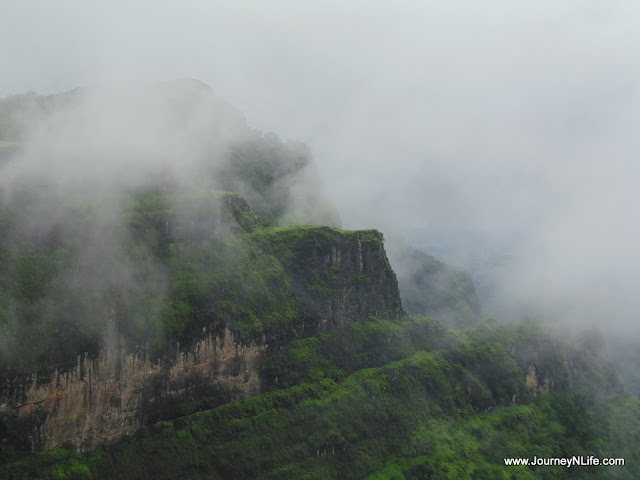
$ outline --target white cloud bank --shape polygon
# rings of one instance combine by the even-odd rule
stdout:
[[[79,85],[146,83],[179,77],[195,77],[207,83],[246,114],[250,125],[309,143],[326,186],[341,211],[346,227],[377,227],[387,230],[437,232],[441,239],[461,230],[481,233],[493,249],[507,249],[513,257],[496,287],[505,298],[522,308],[624,326],[638,321],[636,298],[640,285],[640,191],[637,187],[640,115],[640,5],[630,0],[604,2],[571,0],[524,2],[503,1],[305,2],[155,2],[3,1],[0,19],[0,95],[31,90],[43,93],[70,89]]]

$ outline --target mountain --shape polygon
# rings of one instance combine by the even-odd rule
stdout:
[[[526,322],[499,326],[480,322],[480,305],[469,277],[428,255],[394,243],[387,258],[384,236],[376,230],[347,231],[339,228],[339,216],[323,194],[307,148],[249,128],[241,115],[200,82],[179,80],[141,91],[92,92],[85,89],[51,97],[26,96],[0,101],[4,140],[15,145],[0,167],[0,478],[31,478],[637,478],[640,452],[640,401],[624,391],[596,333],[570,336],[562,327]],[[504,457],[625,458],[625,466],[505,466]]]
[[[403,306],[408,313],[419,316],[434,317],[447,326],[454,328],[463,328],[476,326],[482,321],[482,306],[471,277],[464,271],[442,262],[430,255],[412,247],[405,241],[395,238],[388,246],[389,256],[397,274]]]

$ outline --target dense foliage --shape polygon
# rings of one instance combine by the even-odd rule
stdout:
[[[279,367],[285,380],[270,392],[146,428],[115,445],[82,455],[67,449],[37,454],[4,466],[6,478],[394,478],[398,479],[517,478],[637,478],[640,404],[636,398],[610,390],[597,390],[589,383],[604,371],[598,352],[558,344],[535,323],[509,327],[484,327],[466,332],[446,331],[433,320],[407,318],[395,322],[376,320],[342,330],[325,332],[294,342]],[[558,386],[554,392],[533,396],[525,385],[522,361],[527,357],[528,340],[550,346],[545,367]],[[626,467],[544,467],[504,466],[504,457],[567,457],[576,456],[625,457]],[[577,367],[572,374],[562,365],[563,358],[571,358]],[[570,382],[582,385],[574,392],[567,388]]]
[[[228,327],[240,342],[284,341],[299,335],[303,319],[314,320],[320,313],[309,308],[310,299],[322,289],[327,298],[338,295],[347,280],[337,271],[315,272],[298,245],[318,244],[323,238],[332,245],[381,244],[382,238],[378,232],[350,232],[318,227],[269,227],[269,221],[255,215],[245,200],[234,193],[211,190],[165,192],[155,189],[96,200],[89,196],[56,199],[46,203],[37,198],[8,206],[2,212],[5,220],[0,227],[6,232],[0,243],[0,327],[4,339],[2,363],[14,373],[29,373],[72,365],[78,353],[87,352],[95,356],[100,346],[105,321],[112,321],[130,345],[149,343],[157,348],[159,355],[177,342],[189,342],[204,326],[219,332]],[[31,232],[26,228],[13,229],[12,223],[29,216],[54,219],[47,228]],[[120,204],[120,213],[96,225],[97,210],[106,201]],[[364,289],[372,280],[363,276],[360,281]],[[295,276],[304,276],[305,282],[291,282]]]

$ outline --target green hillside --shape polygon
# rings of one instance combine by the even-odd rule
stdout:
[[[50,130],[34,134],[22,119],[56,114],[52,129],[71,116],[64,108],[85,109],[84,90],[51,97],[17,96],[0,102],[2,160],[0,174],[12,180],[0,184],[0,478],[15,479],[258,479],[415,479],[640,478],[640,401],[624,390],[597,333],[568,333],[563,327],[530,321],[498,326],[481,320],[481,307],[469,276],[421,252],[394,250],[388,259],[383,234],[377,230],[344,231],[334,207],[321,191],[307,147],[250,129],[238,113],[198,82],[185,81],[156,86],[139,106],[168,114],[167,124],[147,118],[158,130],[137,130],[133,145],[127,129],[118,138],[90,128],[85,133],[109,148],[93,152],[94,144],[37,146],[40,138],[56,142]],[[505,466],[504,458],[567,458],[624,458],[625,466]],[[122,175],[122,164],[98,161],[102,155],[132,150],[142,156]],[[195,158],[171,157],[177,144]],[[172,138],[157,149],[159,131]],[[122,140],[127,149],[112,149],[112,142]],[[85,154],[99,159],[87,169]],[[147,133],[154,142],[136,145]]]
[[[150,426],[116,444],[83,455],[67,449],[30,456],[4,466],[7,478],[417,478],[634,478],[638,475],[640,404],[637,399],[620,392],[620,386],[597,352],[586,349],[587,343],[572,348],[554,341],[537,323],[504,327],[482,327],[465,333],[446,330],[432,320],[407,317],[397,322],[375,319],[340,330],[324,332],[296,342],[277,363],[289,386],[198,413]],[[549,458],[585,456],[626,458],[626,467],[524,467],[504,466],[504,457]],[[534,395],[525,383],[527,364],[537,355],[538,382],[553,379],[553,391]],[[562,363],[568,359],[575,366],[569,371]]]

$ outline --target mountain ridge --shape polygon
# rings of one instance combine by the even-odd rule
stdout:
[[[236,113],[210,111],[212,90],[177,82],[169,99],[153,96],[135,112],[123,100],[114,104],[125,109],[109,119],[102,102],[75,105],[91,123],[79,124],[76,110],[53,112],[67,129],[97,140],[92,145],[47,144],[58,137],[37,131],[10,154],[0,173],[11,172],[0,185],[0,359],[3,374],[0,392],[0,475],[9,478],[631,478],[639,475],[640,403],[626,392],[600,348],[602,342],[596,334],[570,340],[565,331],[531,321],[503,326],[484,321],[469,277],[416,250],[403,252],[412,269],[399,280],[387,255],[383,234],[375,230],[341,231],[338,214],[320,189],[308,147],[249,129]],[[581,455],[625,457],[626,467],[575,469],[505,467],[504,457],[550,457]],[[99,159],[131,150],[141,157],[124,182],[117,170],[126,158],[102,165]],[[150,121],[131,134],[113,123],[125,115]],[[437,318],[407,315],[403,299],[415,298],[415,312]],[[82,163],[88,158],[98,158],[96,172]],[[101,150],[115,140],[119,148]]]

